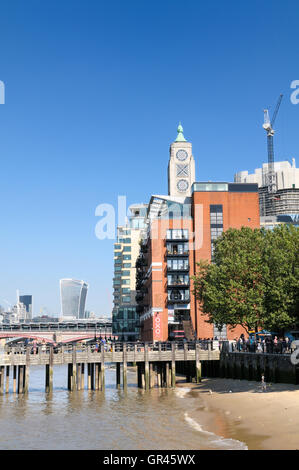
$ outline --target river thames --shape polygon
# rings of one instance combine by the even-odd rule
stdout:
[[[128,369],[128,387],[126,391],[115,387],[115,369],[107,367],[105,392],[84,390],[70,393],[67,389],[67,371],[65,366],[54,366],[54,389],[52,395],[47,395],[44,390],[44,368],[40,366],[30,368],[30,377],[29,392],[27,396],[9,394],[0,397],[0,449],[85,449],[122,450],[139,449],[152,450],[175,449],[247,449],[246,444],[241,440],[235,438],[234,432],[226,422],[206,407],[200,397],[185,384],[174,389],[153,389],[146,391],[138,389],[136,383],[136,370]]]

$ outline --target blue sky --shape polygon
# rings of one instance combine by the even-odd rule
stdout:
[[[266,136],[262,128],[264,107],[274,108],[280,92],[285,94],[276,123],[275,159],[299,158],[298,139],[299,107],[290,103],[290,83],[299,78],[299,35],[298,31],[299,5],[297,1],[260,2],[179,0],[96,0],[30,0],[22,1],[2,0],[0,16],[0,78],[5,84],[5,105],[0,105],[1,196],[0,200],[1,242],[0,304],[6,306],[3,298],[13,303],[17,287],[23,294],[33,293],[35,315],[44,307],[51,313],[59,313],[59,279],[65,277],[83,279],[90,284],[86,307],[98,314],[110,314],[112,303],[113,240],[99,241],[95,235],[97,205],[103,203],[117,204],[117,195],[126,195],[128,203],[148,202],[151,194],[167,192],[167,168],[170,144],[175,138],[178,121],[183,123],[185,137],[193,143],[197,180],[232,180],[235,172],[258,167],[267,159]]]

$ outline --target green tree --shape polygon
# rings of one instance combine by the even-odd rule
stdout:
[[[265,306],[266,316],[264,321],[267,328],[272,330],[283,329],[294,326],[299,323],[299,229],[293,226],[281,225],[271,231],[267,231],[265,238],[264,251],[263,257],[266,268],[266,275],[265,282],[266,286],[265,293]]]
[[[280,329],[294,325],[298,320],[298,256],[299,251],[298,242],[299,230],[292,226],[280,226],[271,231],[267,231],[263,229],[252,229],[244,227],[240,230],[230,229],[224,233],[215,243],[213,263],[202,261],[198,264],[198,270],[194,278],[194,293],[200,301],[203,314],[208,314],[208,321],[219,326],[227,323],[232,327],[239,325],[243,326],[247,331],[261,328]]]

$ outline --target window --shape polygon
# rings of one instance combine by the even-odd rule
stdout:
[[[131,268],[131,263],[124,263],[123,266],[125,268]]]
[[[119,244],[115,244],[114,247],[115,250],[120,250],[121,249],[121,245]]]
[[[121,266],[115,266],[115,272],[119,272],[123,269],[122,268]]]
[[[130,279],[123,279],[122,281],[122,285],[129,285],[130,283]]]
[[[176,302],[181,301],[189,301],[190,297],[189,294],[189,290],[179,290],[175,289],[173,290],[169,290],[168,293],[168,300]]]
[[[122,290],[122,294],[127,294],[131,292],[131,289],[129,288],[123,288]]]
[[[122,276],[130,276],[130,271],[122,271]]]
[[[166,238],[171,240],[174,239],[172,240],[180,239],[178,240],[188,239],[188,230],[184,229],[169,229],[166,234]]]
[[[189,275],[180,275],[174,274],[176,275],[168,275],[167,277],[168,281],[168,285],[171,286],[188,285],[189,283]]]
[[[189,268],[189,260],[187,259],[168,259],[167,262],[167,269],[170,270],[188,270]]]
[[[167,254],[172,255],[188,255],[189,251],[189,244],[187,243],[167,243]]]
[[[131,246],[124,246],[123,251],[126,252],[131,252]]]
[[[223,206],[221,205],[210,205],[210,221],[211,243],[211,255],[213,259],[214,251],[214,241],[216,240],[222,235],[223,231]]]
[[[131,260],[131,255],[123,255],[123,260]]]
[[[130,302],[131,301],[131,297],[129,296],[123,296],[122,298],[122,302]]]

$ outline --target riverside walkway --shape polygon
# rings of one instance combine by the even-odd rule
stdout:
[[[205,341],[180,343],[170,342],[156,344],[146,343],[113,343],[109,345],[100,344],[98,348],[90,346],[76,344],[56,347],[50,345],[39,347],[35,350],[32,346],[24,347],[7,347],[0,356],[0,394],[9,393],[10,378],[12,374],[12,387],[13,393],[28,393],[29,387],[29,375],[30,367],[40,365],[45,366],[45,392],[53,392],[53,374],[55,365],[68,365],[68,375],[67,379],[68,389],[72,391],[84,389],[86,381],[88,389],[97,390],[105,390],[105,363],[115,364],[116,372],[116,385],[120,387],[122,374],[122,387],[127,388],[127,364],[136,365],[138,385],[140,388],[149,389],[155,386],[162,387],[175,387],[176,362],[186,362],[195,365],[197,383],[201,380],[201,362],[219,360],[220,356],[219,348],[213,350],[213,343]],[[85,381],[85,372],[87,372],[87,380]]]

